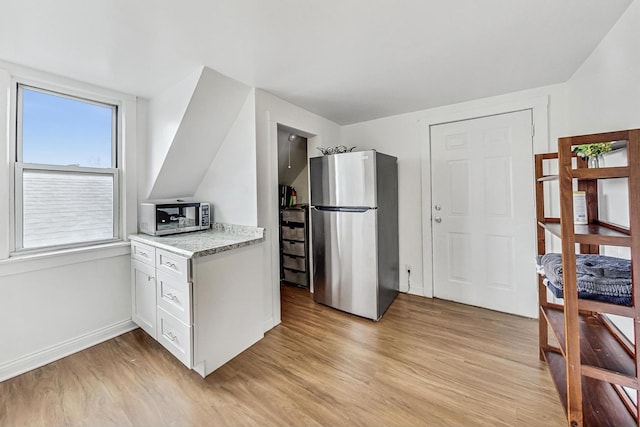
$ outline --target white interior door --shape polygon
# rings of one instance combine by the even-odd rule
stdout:
[[[537,292],[534,266],[535,246],[535,215],[532,131],[532,110],[515,112],[433,126],[431,130],[433,260],[434,297],[530,317],[537,317]]]

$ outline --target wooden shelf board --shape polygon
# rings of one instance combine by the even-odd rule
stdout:
[[[555,309],[541,306],[540,309],[541,313],[545,318],[551,330],[559,349],[560,353],[565,357],[565,351],[564,316],[562,311]],[[557,316],[556,313],[560,313],[560,316]]]
[[[583,427],[599,427],[610,426],[614,427],[637,426],[636,420],[629,412],[611,384],[583,376],[582,381],[583,415]],[[566,413],[567,409],[566,368],[565,361],[562,355],[552,351],[545,350],[543,353],[560,398]]]
[[[550,232],[552,234],[556,236],[561,238],[561,227],[559,221],[558,223],[554,222],[545,222],[539,221],[538,224],[546,230]]]
[[[541,177],[537,179],[538,182],[553,181],[557,181],[559,177],[556,173],[555,175],[546,175]]]
[[[582,180],[611,179],[618,178],[625,178],[629,176],[629,167],[603,167],[601,168],[582,168],[572,169],[571,172],[572,177]]]
[[[552,152],[550,153],[546,153],[536,154],[535,157],[538,157],[544,160],[557,159],[558,157],[558,153],[556,152]]]
[[[633,307],[609,303],[594,300],[582,299],[578,299],[578,305],[579,309],[585,311],[600,312],[619,315],[621,316],[635,318],[637,314],[637,309]]]
[[[574,226],[575,234],[575,243],[597,245],[626,246],[631,246],[631,237],[625,233],[612,229],[602,225],[591,224]],[[559,223],[539,222],[539,225],[546,229],[554,235],[561,238],[561,226]]]
[[[568,145],[569,149],[573,145],[578,145],[596,143],[616,141],[628,141],[631,133],[630,129],[617,131],[582,135],[558,138],[558,146],[559,150]]]
[[[581,347],[581,361],[583,365],[588,365],[624,375],[630,379],[635,378],[635,362],[625,349],[599,319],[591,315],[580,315],[579,328]],[[565,340],[564,315],[562,311],[544,307],[542,310],[565,355]]]

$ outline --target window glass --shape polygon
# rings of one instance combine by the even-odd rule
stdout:
[[[28,88],[23,86],[21,93],[22,109],[21,113],[22,127],[22,162],[55,165],[72,165],[86,167],[109,168],[115,167],[113,159],[113,115],[115,107],[83,101],[77,98],[69,98]]]
[[[115,157],[117,144],[115,131],[117,106],[18,84],[16,157],[15,161],[15,251],[72,246],[109,241],[118,238],[118,172]]]
[[[114,233],[114,214],[113,210],[114,178],[112,174],[80,174],[76,173],[40,170],[23,170],[23,248],[39,248],[49,246],[70,244],[111,239]]]

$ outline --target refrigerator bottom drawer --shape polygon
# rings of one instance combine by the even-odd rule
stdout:
[[[305,273],[284,269],[284,281],[295,284],[303,286],[308,286],[306,275]]]

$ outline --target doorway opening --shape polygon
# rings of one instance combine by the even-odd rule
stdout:
[[[311,284],[309,254],[310,249],[309,210],[309,199],[308,144],[306,133],[290,127],[278,124],[277,129],[278,163],[278,177],[279,261],[280,282],[281,286],[295,286],[311,290]]]

